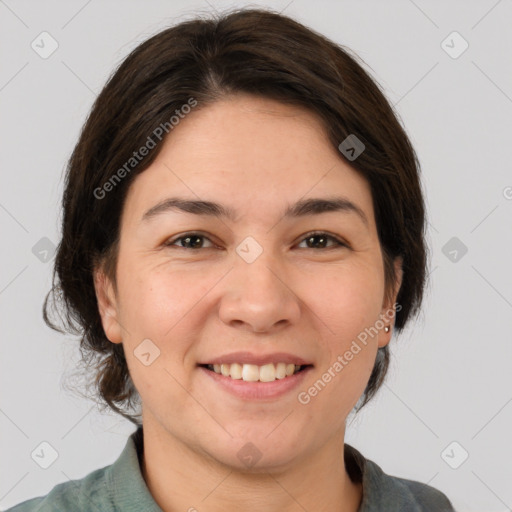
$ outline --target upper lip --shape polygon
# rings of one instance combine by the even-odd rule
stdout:
[[[301,366],[305,365],[309,365],[313,364],[298,356],[288,353],[281,352],[268,354],[256,354],[249,352],[235,352],[226,354],[198,363],[199,365],[218,364],[232,364],[236,363],[243,364],[251,364],[261,366],[272,363],[276,364],[279,363],[293,364]]]

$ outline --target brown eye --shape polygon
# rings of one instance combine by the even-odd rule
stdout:
[[[204,247],[204,241],[207,240],[213,248],[213,245],[209,239],[203,235],[198,233],[187,233],[164,244],[168,247],[176,246],[180,248],[187,249],[194,249],[211,248],[209,247]]]
[[[331,249],[341,247],[347,247],[347,245],[337,238],[333,236],[323,232],[315,232],[307,235],[301,242],[302,243],[306,242],[308,249]],[[329,242],[334,242],[331,246],[327,246]]]

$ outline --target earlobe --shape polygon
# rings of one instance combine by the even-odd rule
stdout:
[[[393,335],[394,321],[396,314],[402,307],[396,304],[396,300],[402,283],[403,273],[403,267],[402,269],[403,260],[401,257],[397,257],[394,262],[396,279],[395,282],[391,302],[386,302],[381,313],[381,317],[384,325],[379,334],[378,344],[379,348],[385,347],[390,341]]]
[[[102,270],[94,270],[94,283],[99,312],[106,337],[113,343],[122,343],[121,327],[118,318],[118,314],[117,302],[112,284],[110,280]]]
[[[387,317],[383,315],[383,322],[385,322],[385,326],[380,330],[378,337],[378,348],[382,348],[388,345],[391,340],[393,333],[393,322],[391,318],[391,320]]]

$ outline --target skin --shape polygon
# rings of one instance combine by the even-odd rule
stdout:
[[[366,387],[379,348],[388,344],[392,334],[381,329],[324,389],[305,406],[297,401],[297,393],[308,389],[351,344],[364,329],[371,326],[394,305],[401,281],[400,260],[395,261],[398,276],[390,301],[386,300],[382,254],[377,234],[369,185],[332,147],[319,120],[309,111],[265,99],[240,94],[192,112],[173,129],[156,161],[133,181],[122,213],[116,289],[99,267],[95,273],[95,284],[104,330],[111,343],[123,343],[131,377],[141,397],[145,443],[143,475],[150,491],[162,510],[224,511],[228,502],[231,510],[258,511],[357,511],[362,498],[362,485],[353,483],[344,468],[343,451],[346,419]],[[237,350],[257,353],[288,352],[302,357],[314,365],[300,388],[275,399],[255,401],[232,396],[208,378],[196,364]],[[145,211],[170,196],[215,201],[236,210],[236,221],[172,210],[142,221]],[[368,226],[354,213],[331,212],[284,220],[284,207],[302,198],[344,196],[360,207],[368,219]],[[249,235],[264,249],[261,255],[250,265],[234,250]],[[160,356],[146,367],[133,353],[143,339],[149,339],[160,349]],[[237,456],[238,451],[250,441],[263,455],[256,465],[248,469]],[[315,229],[338,237],[348,246],[337,246],[334,240],[308,245],[308,234]],[[163,245],[193,230],[205,236],[189,246],[181,239],[168,246]]]

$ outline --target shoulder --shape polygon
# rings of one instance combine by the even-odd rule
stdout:
[[[379,498],[379,504],[386,510],[391,510],[413,512],[453,512],[454,508],[445,494],[433,487],[420,482],[393,476],[385,474],[379,466],[371,461],[367,461],[367,471],[372,475],[371,479],[373,484],[374,491]]]
[[[74,510],[84,510],[108,512],[115,511],[108,492],[107,471],[111,466],[107,466],[90,473],[82,479],[68,481],[57,485],[45,496],[30,499],[19,504],[7,510],[6,512],[50,512]]]
[[[138,428],[128,439],[124,449],[116,461],[112,464],[96,470],[90,473],[82,479],[69,481],[56,485],[47,496],[30,499],[10,509],[5,512],[61,512],[76,511],[99,512],[114,512],[120,510],[127,512],[162,512],[152,496],[146,485],[140,469],[140,459],[143,448],[142,428]]]
[[[347,469],[352,477],[357,467],[363,486],[363,495],[360,512],[377,512],[381,510],[393,510],[397,512],[454,512],[454,508],[445,494],[431,486],[417,481],[397,477],[386,474],[376,463],[363,457],[355,448],[345,444],[345,454],[348,461]]]

